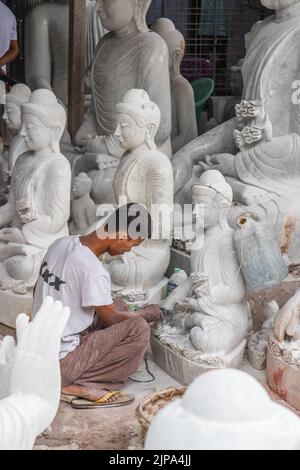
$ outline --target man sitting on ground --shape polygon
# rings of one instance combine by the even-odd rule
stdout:
[[[121,255],[142,243],[144,239],[151,237],[151,219],[149,213],[142,207],[135,204],[129,204],[118,209],[107,221],[104,226],[89,235],[65,237],[54,242],[50,247],[43,261],[34,294],[32,314],[36,315],[46,295],[62,302],[64,306],[70,307],[71,313],[61,341],[60,359],[62,379],[63,395],[76,407],[97,407],[122,405],[132,402],[134,398],[130,395],[118,392],[132,373],[136,371],[149,345],[150,330],[147,323],[160,319],[160,309],[155,305],[150,305],[135,312],[130,312],[125,302],[112,302],[110,277],[98,257],[106,253],[112,256]]]

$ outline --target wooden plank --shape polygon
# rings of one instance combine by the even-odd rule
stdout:
[[[84,114],[84,88],[85,58],[86,16],[86,0],[70,0],[69,34],[69,73],[68,96],[68,128],[72,141],[83,120]]]

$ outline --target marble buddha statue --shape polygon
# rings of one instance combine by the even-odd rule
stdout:
[[[180,67],[185,53],[185,39],[181,32],[177,30],[173,22],[167,18],[160,18],[151,25],[151,30],[160,35],[165,41],[168,47],[169,51],[170,81],[171,85],[172,125],[171,140],[173,155],[187,144],[197,138],[198,134],[196,115],[193,111],[195,107],[195,100],[192,85],[182,76]]]
[[[58,238],[68,235],[68,223],[70,208],[71,172],[69,163],[60,152],[59,144],[66,122],[66,114],[64,108],[58,103],[54,94],[48,90],[37,90],[31,95],[30,102],[22,105],[22,127],[21,134],[27,146],[27,152],[18,158],[13,170],[7,203],[0,208],[0,279],[1,289],[14,289],[18,293],[24,293],[35,284],[42,259],[49,245]]]
[[[120,103],[126,92],[132,89],[143,89],[160,108],[162,117],[155,139],[158,148],[165,154],[170,157],[172,152],[170,143],[171,123],[171,113],[170,82],[168,64],[168,51],[165,42],[155,33],[148,30],[145,19],[151,0],[98,0],[98,9],[102,24],[109,32],[100,41],[97,47],[91,73],[92,93],[92,99],[91,106],[75,139],[76,145],[82,148],[83,155],[76,159],[73,169],[75,176],[82,172],[89,172],[94,182],[92,190],[92,196],[96,203],[103,203],[101,181],[106,168],[114,168],[111,172],[111,182],[120,159],[126,150],[119,142],[114,135],[117,123],[116,104]]]
[[[8,173],[10,176],[14,165],[19,156],[26,151],[26,146],[23,138],[20,134],[22,124],[21,121],[21,105],[29,102],[31,95],[31,90],[26,84],[17,84],[12,87],[10,91],[6,96],[5,115],[6,124],[8,133],[5,135],[10,136],[7,141],[6,152],[5,150],[4,156],[8,166]]]
[[[291,410],[272,400],[263,386],[249,374],[239,370],[225,369],[214,371],[210,371],[198,377],[188,389],[182,399],[173,401],[161,410],[153,420],[146,437],[145,450],[162,450],[166,449],[179,450],[291,450],[300,449],[300,424],[299,417]]]
[[[94,202],[90,197],[90,193],[92,185],[92,180],[88,177],[86,173],[82,173],[73,179],[72,184],[71,214],[72,220],[69,226],[70,234],[84,234],[96,221],[96,206]]]
[[[219,171],[211,170],[202,174],[198,184],[193,186],[192,190],[195,207],[197,237],[191,252],[191,276],[170,294],[161,305],[165,310],[174,312],[178,317],[177,325],[183,328],[183,336],[188,334],[194,348],[204,354],[208,354],[220,359],[221,363],[226,364],[224,358],[239,348],[244,349],[250,314],[249,306],[245,299],[246,288],[234,242],[234,230],[228,225],[227,214],[232,205],[233,192],[230,186]],[[204,240],[199,237],[204,232]]]
[[[172,168],[169,158],[156,148],[155,137],[160,125],[161,114],[158,105],[151,101],[147,92],[143,90],[133,89],[126,93],[122,101],[116,106],[117,118],[117,127],[114,135],[127,151],[122,158],[116,173],[113,184],[117,204],[132,203],[141,204],[148,210],[152,217],[152,237],[118,259],[113,258],[107,267],[110,273],[113,286],[113,290],[121,292],[146,292],[161,282],[168,267],[170,259],[170,241],[172,228],[169,214],[173,207],[173,181]],[[163,218],[167,214],[168,223],[163,223]]]
[[[262,5],[267,8],[275,10],[275,14],[254,25],[252,30],[246,37],[246,54],[242,67],[244,86],[242,98],[244,102],[264,102],[264,111],[273,127],[273,143],[266,140],[261,147],[256,147],[254,152],[255,166],[258,165],[258,174],[255,179],[261,179],[263,188],[269,192],[269,187],[265,182],[271,172],[271,178],[284,184],[286,179],[292,179],[297,175],[290,172],[293,166],[293,172],[297,172],[296,157],[299,145],[298,141],[300,116],[300,104],[295,87],[300,71],[298,48],[300,37],[300,0],[261,0]],[[232,132],[240,126],[236,119],[232,119],[208,132],[191,143],[175,155],[172,162],[175,176],[175,191],[179,200],[181,192],[188,194],[188,189],[193,181],[193,165],[204,160],[207,155],[224,154],[236,154],[237,150]],[[236,175],[233,159],[219,158],[217,163],[221,172],[226,167],[233,177],[231,181],[235,198],[246,202],[245,185],[239,185],[240,178],[240,171],[244,173],[242,181],[248,183],[251,179],[253,188],[260,187],[257,183],[253,184],[253,174],[257,172],[250,170],[250,160],[249,153],[245,160],[249,160],[248,170],[246,164]],[[279,144],[284,153],[280,159]],[[239,159],[243,159],[242,151]]]
[[[68,93],[68,62],[69,40],[69,0],[57,0],[54,2],[46,2],[41,4],[30,10],[26,17],[25,30],[25,70],[26,82],[33,91],[40,88],[48,89],[53,91],[58,99],[65,105],[67,105]],[[98,42],[104,33],[100,19],[97,14],[95,1],[86,0],[86,11],[87,15],[86,30],[86,69],[89,70],[93,59],[93,53]]]

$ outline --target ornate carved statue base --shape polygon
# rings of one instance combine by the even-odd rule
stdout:
[[[300,412],[300,290],[297,290],[293,297],[279,310],[275,318],[273,333],[269,341],[267,356],[267,381],[272,390],[276,393],[288,403]]]
[[[168,335],[166,330],[162,329],[152,333],[151,340],[151,347],[155,362],[169,375],[183,385],[189,385],[201,374],[211,370],[225,368],[239,368],[241,365],[246,344],[246,340],[244,340],[231,352],[221,357],[214,354],[202,354],[192,346],[186,335],[172,334],[172,330]]]
[[[300,344],[296,355],[296,351],[292,352],[285,348],[283,344],[278,342],[274,337],[271,337],[268,348],[267,355],[267,380],[269,385],[274,392],[278,394],[281,398],[299,411],[300,411]]]

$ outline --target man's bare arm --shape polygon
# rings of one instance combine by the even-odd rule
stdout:
[[[0,67],[2,67],[14,61],[19,54],[19,48],[18,41],[16,40],[12,40],[10,43],[10,49],[1,57],[0,58]]]
[[[115,304],[110,304],[112,305],[95,307],[96,312],[104,326],[108,327],[126,320],[134,318],[144,318],[148,322],[152,322],[160,319],[161,315],[161,311],[157,305],[149,305],[143,309],[134,312],[122,310],[118,310]]]

